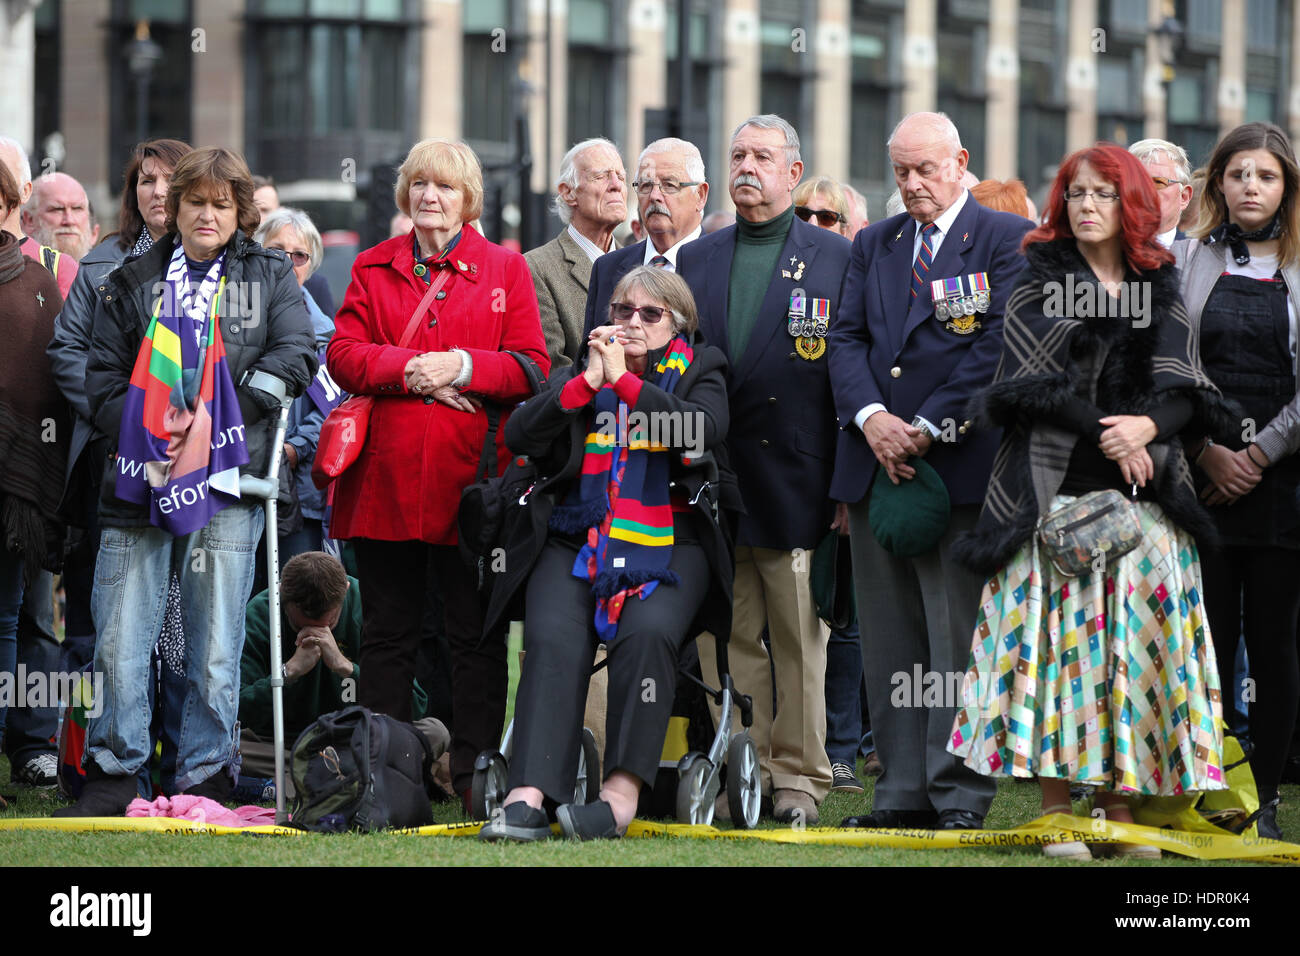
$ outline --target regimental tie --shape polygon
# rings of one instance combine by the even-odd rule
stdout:
[[[670,263],[664,255],[655,255],[650,261],[650,265],[656,268],[664,268]]]
[[[931,245],[932,238],[938,230],[937,225],[932,222],[923,226],[921,246],[912,270],[911,287],[911,297],[915,298],[927,281],[926,277],[933,261],[933,251]]]

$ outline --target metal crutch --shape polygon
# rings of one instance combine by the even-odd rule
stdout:
[[[279,473],[290,407],[292,400],[283,381],[265,372],[251,371],[245,378],[242,384],[265,391],[279,401],[279,407],[266,477],[241,474],[239,487],[241,496],[262,498],[264,502],[268,592],[269,604],[268,608],[270,644],[276,803],[276,824],[287,824],[284,783],[283,665],[282,657],[278,557],[278,515]]]

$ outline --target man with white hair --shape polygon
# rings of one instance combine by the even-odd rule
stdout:
[[[848,237],[851,241],[861,229],[869,225],[868,203],[866,197],[846,181],[843,185],[849,208]]]
[[[1186,152],[1182,147],[1162,139],[1148,137],[1129,146],[1129,152],[1144,165],[1152,179],[1160,204],[1161,217],[1156,239],[1168,249],[1176,239],[1186,238],[1179,226],[1181,215],[1191,201],[1193,193],[1191,165]]]
[[[645,147],[638,160],[636,180],[632,184],[638,198],[640,219],[647,234],[645,239],[598,259],[592,269],[586,304],[585,333],[607,323],[610,294],[621,278],[637,266],[649,265],[675,272],[678,253],[682,247],[700,236],[702,219],[709,191],[702,155],[694,144],[672,137],[655,141]]]
[[[33,194],[30,162],[26,150],[17,140],[7,137],[0,137],[0,160],[7,165],[19,187],[21,206],[13,209],[0,227],[19,238],[21,253],[39,262],[55,276],[62,296],[66,299],[78,269],[76,259],[61,252],[51,245],[44,245],[24,232],[24,210]]]
[[[950,547],[957,534],[975,526],[998,444],[997,432],[973,430],[964,414],[973,394],[991,382],[1002,350],[1002,311],[1023,263],[1018,244],[1031,225],[1026,219],[980,207],[963,185],[968,155],[952,122],[941,113],[915,113],[902,120],[887,142],[894,176],[907,211],[867,227],[854,239],[839,323],[831,323],[829,355],[836,410],[841,427],[830,497],[848,503],[852,559],[861,628],[868,703],[874,740],[885,772],[876,785],[872,813],[845,819],[845,826],[980,828],[996,790],[992,779],[970,770],[946,751],[959,701],[899,693],[900,683],[965,673],[984,578],[953,561]]]
[[[750,730],[758,755],[764,792],[770,789],[775,819],[809,826],[819,821],[818,805],[830,790],[832,774],[825,748],[826,721],[824,692],[827,639],[812,597],[809,556],[828,532],[835,511],[829,492],[837,430],[831,398],[826,333],[837,321],[850,247],[846,238],[796,217],[792,194],[803,172],[798,133],[782,117],[769,114],[746,119],[733,133],[729,150],[728,187],[737,212],[736,223],[686,245],[677,258],[677,269],[695,294],[703,338],[724,350],[729,361],[728,392],[731,416],[725,447],[744,509],[736,528],[734,607],[728,654],[730,670],[739,692],[752,697],[754,722]],[[714,641],[698,642],[704,680],[712,681],[717,673]],[[729,483],[723,482],[720,504],[728,506]]]
[[[74,178],[62,172],[53,172],[39,177],[34,181],[32,196],[21,213],[24,231],[42,245],[52,247],[76,260],[80,260],[92,246],[92,228],[89,201],[83,186]]]
[[[548,243],[524,254],[534,281],[544,335],[553,370],[576,362],[585,346],[583,331],[589,282],[594,261],[615,248],[614,231],[627,217],[627,185],[625,168],[617,147],[606,139],[588,139],[572,146],[561,162],[553,207],[566,229]]]

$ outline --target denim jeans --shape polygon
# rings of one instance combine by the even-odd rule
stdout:
[[[863,665],[858,626],[856,622],[842,630],[832,630],[827,647],[827,661],[825,685],[827,732],[825,749],[831,763],[841,763],[851,767],[856,767],[856,759],[864,734],[865,695],[863,681]]]
[[[55,638],[52,601],[54,575],[44,570],[38,572],[25,592],[17,627],[17,660],[28,674],[50,674],[57,670],[60,648]],[[29,701],[26,706],[9,709],[3,750],[15,769],[42,753],[55,753],[55,748],[51,740],[57,730],[59,707],[53,702],[46,702],[46,706],[33,706]]]
[[[12,675],[8,680],[15,683],[14,690],[16,695],[17,635],[19,614],[23,599],[23,560],[21,556],[7,550],[0,543],[0,673]],[[3,737],[6,725],[7,707],[0,700],[0,737]]]
[[[186,693],[180,717],[175,774],[176,790],[190,789],[223,769],[232,759],[238,744],[236,725],[241,655],[245,637],[245,611],[252,583],[256,546],[264,525],[263,511],[258,505],[239,504],[222,510],[201,530],[176,538],[157,528],[103,527],[91,601],[98,634],[94,668],[103,674],[104,702],[101,714],[89,722],[87,751],[107,775],[133,775],[146,763],[150,752],[150,656],[162,627],[171,569],[179,575],[184,620]]]

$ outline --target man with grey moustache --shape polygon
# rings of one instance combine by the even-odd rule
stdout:
[[[675,271],[680,248],[701,236],[701,222],[709,191],[703,160],[698,148],[690,142],[671,137],[654,141],[644,148],[638,160],[637,174],[632,186],[638,198],[640,219],[648,236],[643,240],[599,258],[592,269],[587,298],[584,337],[596,327],[607,324],[610,293],[621,278],[637,266],[648,265]]]

